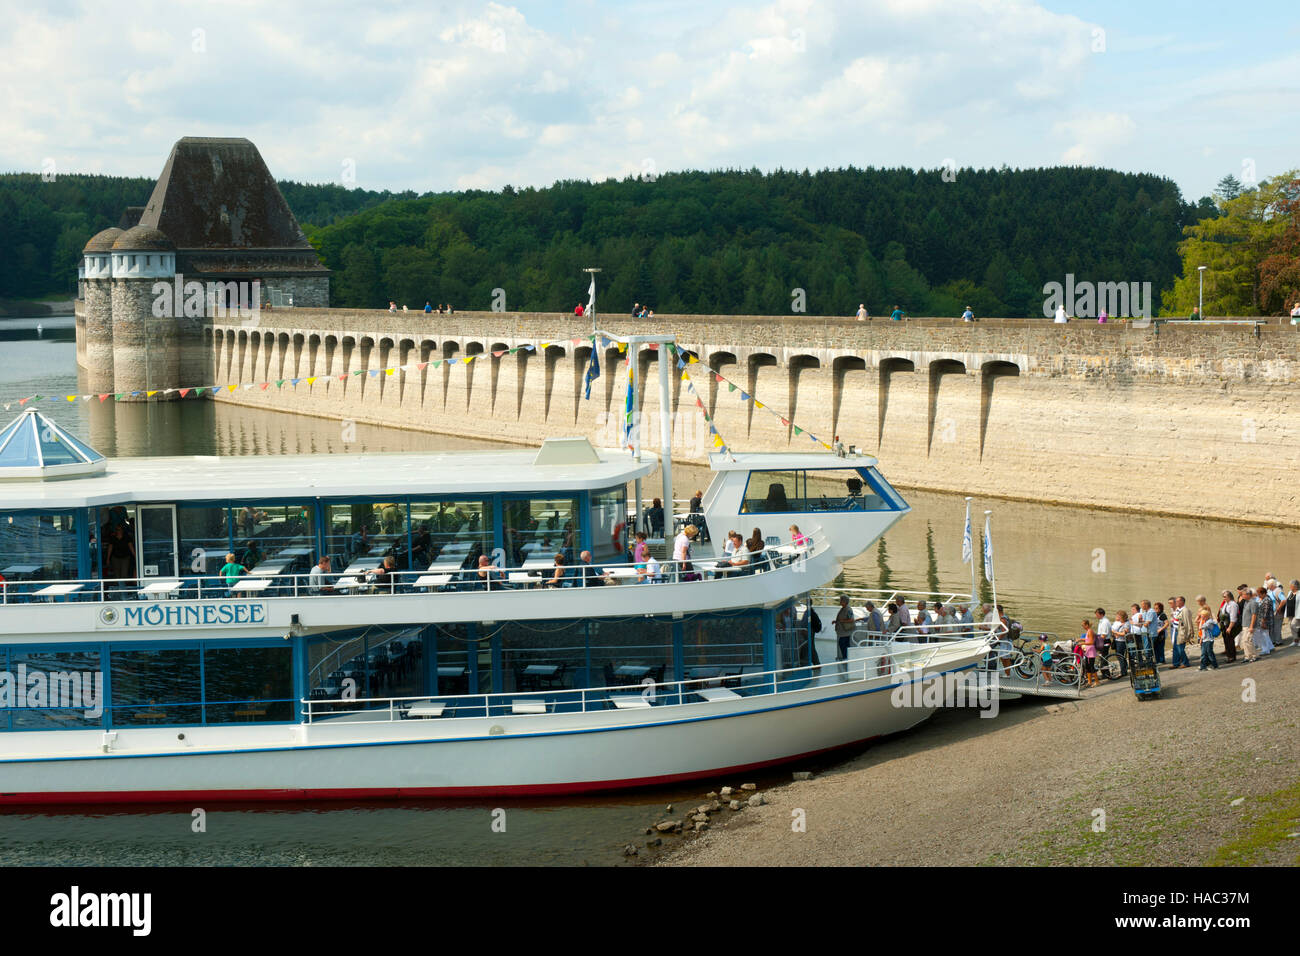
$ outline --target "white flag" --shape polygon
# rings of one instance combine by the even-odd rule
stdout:
[[[984,568],[986,580],[993,582],[993,548],[991,540],[991,530],[990,528],[991,516],[986,516],[986,526],[984,532]]]
[[[973,559],[973,551],[972,534],[970,514],[970,504],[968,500],[966,504],[966,514],[964,532],[962,544],[962,560],[963,564],[970,563]]]
[[[589,301],[586,307],[586,312],[589,313],[593,312],[595,304],[596,290],[596,281],[593,273],[589,289]]]

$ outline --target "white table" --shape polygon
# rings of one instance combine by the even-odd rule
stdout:
[[[358,559],[344,569],[344,574],[354,575],[359,574],[364,571],[378,568],[382,561],[381,557]]]
[[[343,592],[353,589],[367,586],[357,577],[345,577],[339,579],[333,586],[336,591]]]
[[[526,584],[535,583],[540,580],[540,575],[532,573],[520,571],[513,571],[508,574],[508,579],[511,584]]]
[[[175,596],[182,588],[182,582],[178,580],[165,580],[153,582],[139,589],[139,593],[148,597]]]
[[[617,581],[629,579],[635,580],[638,572],[633,568],[613,568],[607,569],[610,576],[613,580]]]
[[[426,570],[435,573],[454,572],[460,570],[464,562],[464,558],[444,559],[440,558],[431,563]]]
[[[608,700],[618,709],[647,709],[652,706],[645,698],[640,695],[611,695]]]
[[[246,577],[238,582],[229,589],[233,592],[235,591],[244,592],[262,591],[273,583],[270,577]]]
[[[544,700],[512,700],[512,714],[545,714],[547,711],[548,701]]]
[[[555,567],[553,555],[552,557],[533,558],[529,558],[524,561],[521,566],[524,571],[549,569]]]
[[[86,585],[78,583],[68,583],[66,584],[52,584],[34,592],[33,597],[49,598],[52,602],[56,597],[64,597],[82,590]]]
[[[283,573],[290,563],[289,561],[278,563],[274,561],[259,563],[250,573],[252,576],[273,577]]]
[[[274,556],[280,558],[292,559],[311,555],[314,552],[309,548],[304,548],[296,547],[294,548],[288,548],[281,551]]]
[[[414,583],[414,587],[439,587],[444,586],[450,583],[452,579],[452,575],[448,574],[426,574],[417,578]]]
[[[439,701],[437,702],[420,702],[412,705],[407,711],[407,716],[415,718],[432,718],[442,716],[446,706],[444,702]]]
[[[31,574],[40,570],[42,566],[38,565],[15,565],[4,568],[0,573],[9,576],[13,576],[25,574]]]
[[[738,699],[742,696],[726,688],[705,688],[694,690],[695,694],[709,701],[722,701],[729,700]]]

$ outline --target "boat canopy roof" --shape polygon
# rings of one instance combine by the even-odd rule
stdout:
[[[710,467],[717,472],[742,471],[768,471],[819,470],[875,467],[878,463],[874,457],[860,454],[842,457],[829,452],[790,453],[783,452],[758,453],[736,453],[732,456],[724,453],[710,453]]]
[[[289,499],[406,496],[484,496],[496,493],[549,493],[576,492],[606,488],[648,475],[659,465],[656,457],[646,453],[638,463],[624,450],[594,449],[587,463],[573,462],[578,456],[548,454],[544,449],[480,450],[441,452],[210,457],[206,456],[109,459],[102,474],[51,482],[38,479],[5,482],[0,497],[0,510],[79,508],[130,502],[178,502],[223,499],[279,500]]]
[[[33,408],[28,408],[0,432],[0,480],[31,480],[39,482],[48,478],[64,479],[75,476],[88,476],[103,473],[105,466],[104,456],[69,434],[56,423]]]

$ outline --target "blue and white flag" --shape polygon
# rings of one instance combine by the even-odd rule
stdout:
[[[991,538],[991,516],[986,516],[986,524],[984,532],[984,570],[986,579],[991,583],[993,580],[993,548]]]
[[[593,343],[593,347],[591,351],[591,356],[590,363],[585,375],[585,392],[584,399],[589,401],[592,382],[601,375],[599,360],[599,351]]]
[[[962,564],[969,564],[973,559],[973,553],[972,532],[970,514],[970,501],[966,502],[966,514],[963,539],[962,544]]]

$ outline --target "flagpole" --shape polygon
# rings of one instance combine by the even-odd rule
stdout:
[[[970,611],[973,619],[976,613],[975,609],[978,604],[977,571],[973,557],[973,542],[971,542],[972,546],[970,563],[972,576],[971,599]],[[964,543],[968,538],[970,531],[970,504],[972,497],[965,497],[966,503],[966,519],[964,529]]]
[[[993,592],[994,614],[997,614],[996,574],[993,561],[989,561],[987,570],[991,588]],[[985,510],[986,522],[986,528],[985,532],[986,544],[986,554],[991,555],[991,545],[986,542],[991,541],[991,510]]]

